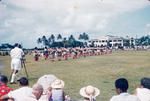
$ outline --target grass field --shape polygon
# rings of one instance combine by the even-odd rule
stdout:
[[[139,84],[141,78],[144,77],[150,77],[150,51],[117,51],[119,52],[114,52],[111,54],[100,56],[93,56],[84,58],[76,59],[75,60],[71,59],[67,61],[63,61],[51,62],[48,60],[43,60],[43,59],[38,62],[33,61],[33,57],[31,56],[26,56],[26,64],[29,76],[30,84],[31,85],[36,82],[39,77],[45,74],[53,74],[59,78],[65,81],[65,92],[71,96],[71,98],[76,100],[81,98],[79,94],[79,91],[81,87],[89,85],[93,85],[101,90],[101,94],[97,97],[97,101],[109,101],[110,98],[116,93],[114,89],[114,82],[117,78],[124,77],[128,79],[129,81],[129,93],[133,93],[135,89]],[[10,57],[8,56],[2,57],[1,55],[0,60],[1,61],[3,61],[4,67],[4,69],[0,72],[3,72],[3,74],[10,75]],[[16,88],[19,86],[15,86],[9,85]],[[22,70],[22,74],[24,75],[24,70]]]

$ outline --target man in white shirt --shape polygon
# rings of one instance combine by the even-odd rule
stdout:
[[[127,93],[128,87],[128,81],[124,78],[120,78],[116,80],[115,83],[116,91],[118,95],[113,96],[110,100],[111,101],[141,101],[134,95],[130,95],[132,94]]]
[[[142,101],[150,101],[150,78],[146,77],[145,77],[141,79],[141,83],[140,87],[136,89],[136,96]]]
[[[11,84],[15,83],[15,79],[16,75],[17,74],[20,69],[21,71],[21,60],[24,55],[24,53],[22,49],[18,47],[20,46],[19,45],[18,43],[15,44],[15,48],[14,48],[10,51],[10,55],[12,60],[11,61],[11,68],[12,72],[11,75],[12,73],[10,82]]]

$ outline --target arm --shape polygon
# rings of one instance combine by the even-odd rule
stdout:
[[[0,101],[2,100],[2,101],[6,99],[9,99],[9,97],[7,93],[6,95],[4,95],[0,97]]]

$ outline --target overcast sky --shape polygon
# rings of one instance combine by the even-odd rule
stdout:
[[[16,42],[22,43],[24,47],[29,48],[33,47],[38,46],[36,42],[37,38],[46,35],[47,37],[53,34],[58,35],[59,33],[64,36],[68,36],[72,34],[77,37],[81,33],[85,32],[89,34],[90,38],[97,38],[101,36],[108,35],[127,36],[127,35],[135,37],[139,37],[143,35],[147,35],[150,34],[150,1],[146,0],[2,0],[0,3],[0,44],[5,43],[9,43],[13,44]]]

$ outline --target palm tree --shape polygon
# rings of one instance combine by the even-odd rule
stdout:
[[[48,41],[45,35],[43,35],[42,38],[43,45],[45,46],[49,45],[47,43]]]
[[[73,40],[74,42],[75,39],[73,35],[70,35],[69,40]]]
[[[61,41],[62,37],[61,34],[58,34],[57,39],[58,41],[60,39]]]
[[[80,34],[78,39],[81,40],[83,39],[83,35],[81,34]]]
[[[70,35],[69,39],[68,40],[68,41],[71,47],[72,45],[74,48],[75,44],[75,40],[76,41],[73,35]]]
[[[55,36],[53,34],[50,36],[52,43],[56,42],[55,41]]]
[[[89,37],[87,33],[86,35],[85,31],[82,35],[82,37],[84,41],[84,45],[87,45],[87,42],[85,41],[89,40]]]
[[[42,39],[40,38],[37,39],[37,44],[41,44],[42,43]]]
[[[63,41],[63,46],[66,47],[68,42],[66,37],[64,37],[62,43]]]
[[[48,39],[48,41],[49,45],[53,44],[51,43],[52,41],[50,36]]]
[[[85,41],[90,39],[89,38],[88,34],[87,33],[86,35],[85,31],[82,35],[82,36]]]

